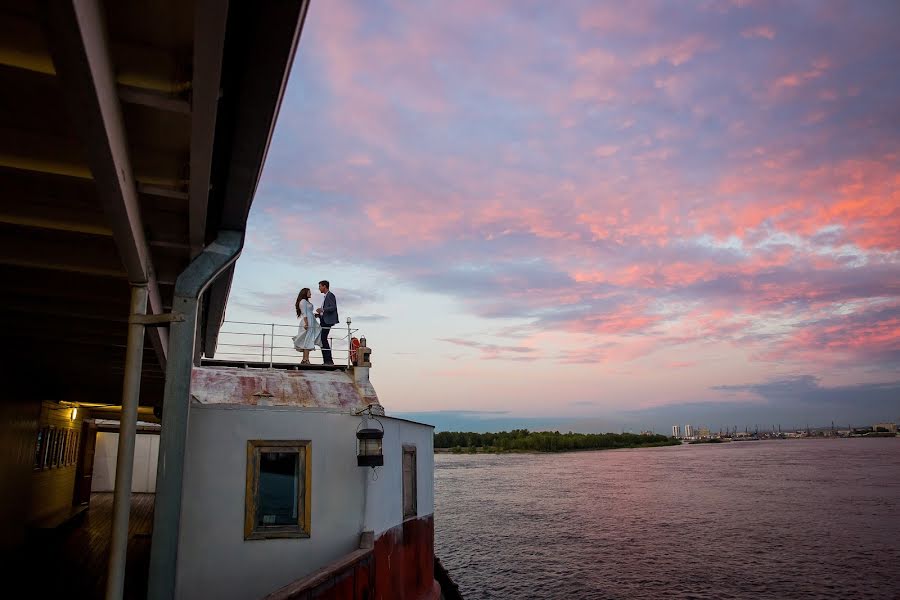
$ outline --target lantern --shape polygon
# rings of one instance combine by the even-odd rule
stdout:
[[[384,462],[382,443],[384,432],[383,428],[367,428],[357,429],[356,435],[358,442],[358,451],[357,456],[358,466],[365,467],[370,467],[383,466]]]

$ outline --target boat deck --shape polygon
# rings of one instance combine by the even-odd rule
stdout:
[[[18,576],[26,576],[36,597],[104,598],[111,536],[113,493],[93,493],[91,497],[89,509],[68,523],[52,530],[34,530],[29,533],[25,550],[17,557],[21,562],[17,567]],[[134,493],[132,497],[124,599],[143,600],[146,596],[155,495]]]

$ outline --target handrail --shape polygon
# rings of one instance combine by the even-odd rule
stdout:
[[[291,341],[294,335],[285,333],[276,332],[276,328],[290,328],[296,331],[300,328],[298,324],[267,323],[259,322],[224,320],[221,326],[215,355],[228,356],[225,360],[244,361],[268,361],[270,368],[274,366],[274,358],[284,359],[280,363],[299,363],[302,358],[301,352],[295,350]],[[352,328],[349,323],[345,326],[338,324],[321,329],[329,331],[328,340],[335,363],[339,362],[335,355],[342,357],[346,354],[346,364],[350,365],[353,352],[351,339],[359,332],[359,328]],[[311,354],[316,358],[315,362],[323,363],[321,348],[317,347]],[[347,346],[336,347],[335,342],[339,343],[345,341]],[[251,337],[255,337],[260,341],[252,342]]]

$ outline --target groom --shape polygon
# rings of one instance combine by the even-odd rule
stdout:
[[[330,290],[330,283],[326,280],[319,281],[319,291],[325,295],[322,307],[316,310],[322,328],[321,339],[321,343],[323,359],[324,364],[330,365],[334,364],[328,339],[331,327],[337,324],[339,320],[335,295]]]

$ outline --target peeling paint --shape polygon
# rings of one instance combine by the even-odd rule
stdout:
[[[321,408],[345,412],[361,410],[370,404],[380,407],[377,395],[368,378],[368,368],[355,368],[347,371],[269,370],[226,367],[195,367],[192,372],[191,389],[192,399],[200,404],[209,405],[223,404],[253,406],[285,406],[301,408]]]

